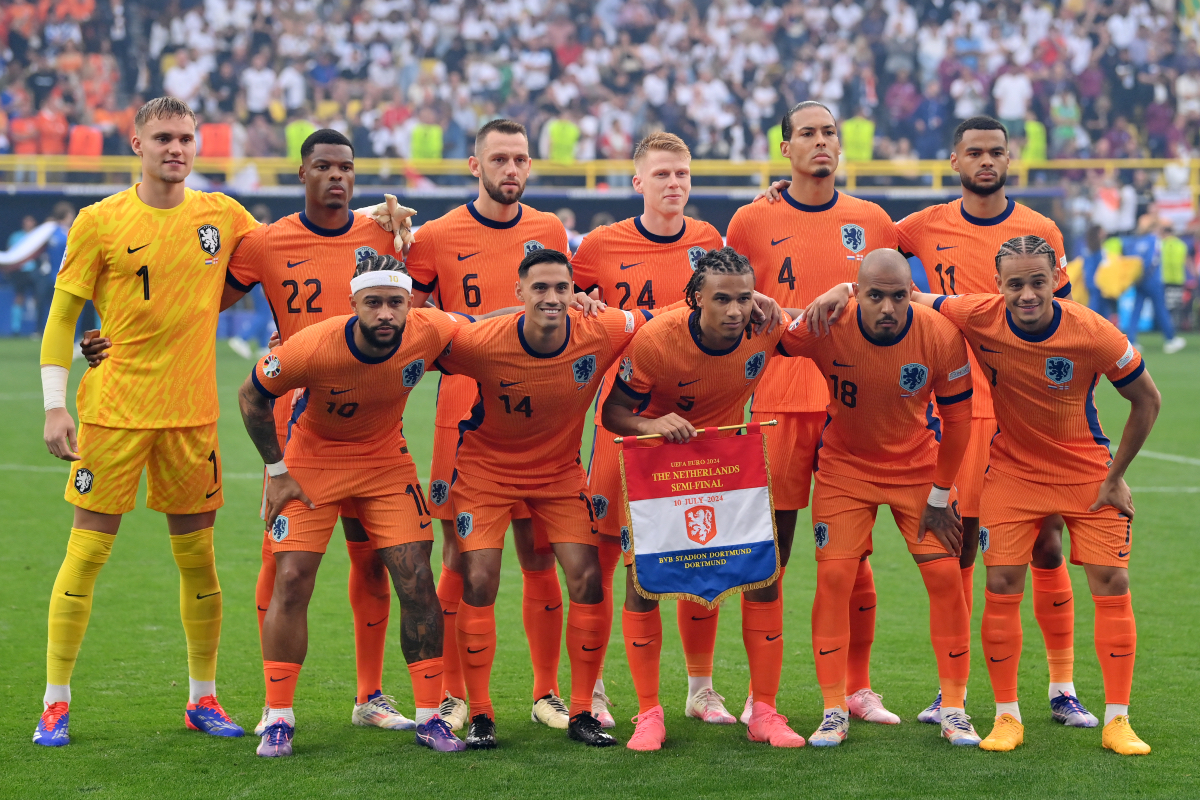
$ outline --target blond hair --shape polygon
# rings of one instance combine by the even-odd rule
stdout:
[[[135,128],[139,130],[148,122],[157,119],[167,119],[188,117],[195,124],[197,119],[191,108],[183,101],[171,96],[163,96],[151,100],[140,107],[135,116]]]
[[[690,160],[691,154],[687,145],[678,135],[669,132],[661,131],[650,134],[638,142],[633,154],[634,163],[640,162],[649,152],[656,151],[678,153],[683,155]]]

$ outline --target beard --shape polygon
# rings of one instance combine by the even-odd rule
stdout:
[[[960,174],[961,185],[968,191],[977,195],[985,197],[994,194],[1005,186],[1007,177],[1007,172],[998,175],[997,179],[994,184],[987,186],[982,186],[976,183],[964,174]]]
[[[494,201],[503,205],[510,205],[517,202],[521,199],[525,187],[522,185],[513,196],[506,195],[500,185],[492,183],[485,175],[481,174],[481,180],[484,188],[489,197]]]
[[[827,166],[819,166],[814,169],[811,174],[813,178],[824,178],[834,174],[834,168]]]
[[[380,349],[397,346],[402,328],[397,331],[390,341],[383,341],[378,337],[377,332],[381,326],[371,328],[364,324],[360,318],[358,323],[359,329],[365,339],[373,346]]]

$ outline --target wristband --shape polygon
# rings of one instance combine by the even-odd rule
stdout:
[[[935,483],[931,488],[927,503],[930,506],[937,508],[946,508],[948,504],[949,494],[950,489],[937,487]]]
[[[41,374],[45,411],[66,407],[65,399],[69,374],[69,370],[61,366],[44,363],[41,367]]]
[[[283,459],[279,461],[265,465],[267,475],[271,477],[276,477],[289,471]]]

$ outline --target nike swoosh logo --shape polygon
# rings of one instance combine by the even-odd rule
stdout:
[[[74,594],[68,591],[64,591],[65,596],[74,597],[86,597],[89,595],[86,595]]]
[[[835,360],[832,362],[834,367],[843,368],[853,368],[854,365],[842,364]]]
[[[625,270],[642,264],[646,262],[635,262],[637,263],[626,265],[623,263],[620,264],[620,270]]]
[[[1001,351],[993,350],[981,345],[980,347],[981,351],[998,354],[1001,354]]]
[[[218,591],[213,593],[202,595],[197,592],[196,599],[201,600],[209,597],[216,596],[222,592]]]
[[[424,678],[428,680],[429,679],[435,678],[442,675],[444,673],[440,672],[432,676],[425,674]]]
[[[697,618],[699,617],[692,616],[692,620],[696,621],[700,621],[710,619],[716,616],[716,614],[707,617]]]
[[[1126,552],[1118,552],[1117,556],[1119,557],[1117,558],[1123,558],[1129,555],[1129,551],[1124,551]]]
[[[373,627],[381,624],[387,621],[388,617],[386,617],[374,623],[368,622],[366,627]]]
[[[876,608],[876,605],[873,605],[869,607],[864,607],[860,606],[859,611],[862,612]]]
[[[268,608],[258,607],[256,605],[257,610],[260,611],[264,612],[268,611]]]
[[[950,653],[949,652],[949,657],[952,658],[957,658],[967,654],[969,650],[958,654]]]
[[[272,682],[280,682],[288,679],[293,676],[286,676],[282,678],[276,678],[272,676],[268,679]]]
[[[218,488],[214,490],[210,493],[206,493],[205,498],[209,499],[215,495],[216,493],[220,491],[221,487],[216,487]]]
[[[950,249],[954,249],[958,246],[946,246],[936,245],[936,251],[940,252],[946,250]]]
[[[633,645],[635,648],[648,646],[653,642],[648,642],[640,644],[634,641]]]
[[[294,262],[290,262],[290,259],[287,263],[287,268],[290,269],[300,265],[307,262],[312,259],[305,259],[305,260]]]
[[[586,646],[582,646],[583,651],[588,652],[592,652],[601,649],[601,647],[589,648]]]
[[[331,389],[330,391],[331,395],[338,395],[353,391],[353,387],[352,389],[340,390],[335,390]]]
[[[548,605],[544,606],[545,611],[550,612],[560,609],[562,606],[561,602],[557,605],[552,607]]]
[[[456,612],[445,610],[443,610],[444,617],[445,616],[451,615],[455,615],[458,613]]]
[[[767,641],[773,641],[781,637],[783,633],[773,636],[768,635],[765,637]]]
[[[697,382],[702,379],[697,379],[687,382],[681,382],[683,381],[678,382],[678,387],[683,387],[691,385]]]
[[[995,659],[994,657],[990,657],[990,661],[994,663],[999,663],[1007,660],[1012,657],[1011,655],[1001,659]]]
[[[1071,602],[1071,599],[1070,599],[1059,602],[1057,601],[1053,602],[1053,607],[1058,607],[1067,603]]]
[[[1110,657],[1116,658],[1127,657],[1134,655],[1134,653],[1120,654],[1110,653]]]
[[[520,385],[523,381],[512,382],[508,382],[501,380],[500,383],[500,388],[508,388],[513,386]]]
[[[464,261],[474,256],[474,255],[478,255],[480,251],[464,256],[460,254],[456,255],[459,262]]]
[[[771,246],[776,246],[781,243],[788,240],[794,237],[790,236],[782,239],[776,240],[772,238],[771,242]]]
[[[475,650],[472,649],[468,647],[466,651],[470,654],[476,654],[484,651],[489,648],[482,648]]]
[[[431,520],[427,521],[420,524],[420,528],[423,529],[428,527],[432,524]]]
[[[132,254],[136,252],[149,246],[149,243],[136,248],[129,248],[127,245],[127,253]]]
[[[823,656],[824,655],[830,654],[838,651],[843,648],[838,647],[828,651],[823,650],[819,650],[819,654]]]

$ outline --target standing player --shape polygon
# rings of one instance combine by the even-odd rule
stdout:
[[[898,223],[901,252],[921,260],[932,294],[996,294],[994,254],[1004,242],[1018,235],[1035,234],[1048,242],[1056,255],[1059,279],[1054,295],[1069,298],[1072,289],[1065,273],[1066,258],[1062,235],[1053,221],[1005,196],[1009,159],[1007,131],[999,121],[983,116],[964,120],[955,130],[950,161],[962,184],[962,199],[922,209]],[[1073,683],[1074,604],[1070,578],[1062,553],[1062,519],[1049,517],[1034,549],[1032,563],[1034,612],[1044,637],[1049,669],[1049,698],[1053,719],[1075,727],[1094,727],[1099,721],[1080,704]],[[969,611],[972,607],[974,563],[978,552],[980,498],[988,462],[989,443],[997,427],[991,397],[990,376],[973,358],[974,396],[971,444],[956,482],[965,532],[960,565]],[[937,723],[941,694],[919,717],[920,721]]]
[[[527,255],[518,266],[517,296],[524,302],[524,314],[479,323],[459,332],[449,353],[437,362],[443,372],[466,375],[477,382],[476,404],[462,424],[450,495],[465,587],[457,617],[459,654],[464,670],[472,717],[466,745],[474,750],[496,747],[494,714],[489,695],[490,675],[495,656],[496,632],[494,605],[498,589],[504,536],[517,506],[524,502],[536,533],[549,541],[565,572],[570,600],[566,639],[571,668],[569,737],[597,747],[617,744],[591,712],[593,688],[606,651],[611,625],[611,606],[605,606],[592,505],[579,453],[586,413],[606,369],[617,359],[649,312],[608,310],[591,319],[567,308],[573,300],[572,273],[566,254],[542,248]]]
[[[172,552],[180,572],[180,609],[188,648],[189,698],[184,720],[189,728],[220,736],[243,736],[216,700],[215,675],[222,614],[221,591],[214,566],[213,527],[217,509],[223,505],[215,364],[215,335],[225,264],[243,236],[259,225],[239,204],[222,194],[197,192],[184,187],[195,155],[195,116],[189,107],[172,97],[150,100],[137,112],[131,144],[142,163],[142,182],[81,211],[71,229],[44,336],[41,357],[46,416],[44,437],[51,454],[74,463],[66,488],[66,500],[76,507],[67,552],[54,584],[49,609],[46,695],[34,742],[50,746],[67,745],[71,675],[88,624],[97,575],[109,557],[123,514],[133,509],[141,472],[148,470],[147,506],[166,514]],[[64,403],[75,324],[86,300],[94,301],[112,345],[108,367],[86,373],[78,391],[79,433]]]
[[[749,328],[754,292],[754,272],[746,258],[727,247],[708,252],[698,260],[686,293],[687,307],[664,313],[640,330],[622,361],[615,391],[610,393],[603,407],[603,428],[620,436],[660,434],[669,442],[687,442],[698,428],[742,423],[744,405],[757,385],[785,328],[780,327],[764,335],[751,336]],[[742,632],[756,695],[748,731],[749,740],[781,747],[801,747],[805,740],[789,728],[774,706],[783,660],[782,607],[776,584],[742,594]],[[642,598],[633,587],[632,571],[628,569],[623,624],[627,655],[640,705],[636,729],[627,746],[635,750],[659,750],[666,737],[664,713],[658,697],[662,626],[658,602]],[[625,558],[627,568],[632,559],[627,551]]]
[[[970,436],[972,386],[966,348],[959,330],[927,307],[910,305],[911,271],[903,256],[891,248],[872,251],[858,269],[857,298],[821,339],[795,322],[778,346],[789,355],[810,357],[830,380],[832,392],[817,465],[813,515],[818,570],[812,618],[812,649],[825,706],[823,723],[808,740],[815,746],[837,746],[848,736],[849,712],[846,696],[846,668],[850,634],[849,599],[861,559],[872,551],[872,531],[879,505],[888,504],[929,593],[931,637],[946,699],[941,718],[943,733],[952,744],[974,746],[980,741],[964,711],[970,656],[970,628],[957,560],[962,534],[953,484]],[[940,420],[932,412],[936,399]]]
[[[258,363],[238,393],[243,420],[269,474],[266,496],[266,517],[277,567],[274,590],[261,631],[268,713],[257,754],[270,757],[291,755],[295,721],[293,701],[308,642],[307,609],[320,563],[340,510],[349,502],[388,571],[401,603],[401,645],[412,681],[416,707],[418,742],[439,751],[459,751],[465,747],[436,714],[441,690],[443,624],[429,563],[433,537],[421,487],[403,435],[402,418],[408,394],[451,341],[457,323],[452,315],[432,309],[410,309],[411,281],[394,258],[384,255],[363,259],[350,283],[352,316],[332,317],[303,329]],[[285,457],[280,445],[272,402],[300,387],[305,387],[305,407],[295,423]]]
[[[841,152],[836,121],[827,107],[814,100],[796,104],[783,118],[781,152],[790,162],[792,178],[781,203],[754,202],[737,210],[728,228],[728,245],[748,258],[755,268],[756,288],[785,307],[804,308],[833,285],[853,280],[864,255],[873,250],[897,246],[895,224],[879,205],[840,193],[835,189],[835,175]],[[786,568],[794,535],[798,509],[807,508],[814,459],[825,420],[829,393],[826,379],[812,361],[801,359],[774,362],[768,369],[751,403],[752,420],[778,419],[780,425],[765,434],[774,482],[774,499],[782,565]],[[870,689],[869,662],[874,633],[876,597],[870,563],[862,559],[849,602],[852,608],[847,689],[851,714],[871,722],[896,724],[900,718],[883,707],[880,697]],[[753,686],[741,719],[747,722],[754,702]]]
[[[654,310],[682,300],[696,260],[706,252],[724,245],[720,234],[710,224],[684,216],[690,190],[690,153],[685,143],[674,134],[659,131],[643,139],[635,149],[633,187],[644,199],[643,214],[588,233],[572,261],[576,285],[587,291],[598,288],[603,301],[621,309]],[[605,601],[611,612],[613,574],[621,555],[620,538],[625,526],[617,447],[602,426],[600,408],[616,377],[615,365],[604,377],[597,405],[595,434],[589,469],[589,488],[595,510]],[[717,723],[736,722],[723,705],[723,698],[712,689],[712,665],[719,613],[687,600],[679,600],[677,616],[689,676],[686,715]],[[602,679],[596,683],[591,711],[607,728],[614,725]]]
[[[413,303],[419,307],[434,293],[441,309],[474,316],[510,306],[517,263],[532,251],[545,248],[568,252],[567,233],[557,217],[519,203],[532,165],[525,127],[511,120],[498,119],[481,126],[468,164],[479,181],[478,198],[420,227],[406,261],[414,286]],[[528,510],[520,504],[514,511],[514,537],[523,575],[523,620],[530,647],[534,678],[534,719],[565,730],[569,714],[559,695],[557,678],[562,636],[562,594],[552,554],[535,551]],[[443,567],[437,591],[452,632],[464,589],[449,498],[459,423],[469,415],[475,390],[469,377],[444,376],[439,385],[429,499],[433,516],[443,521]],[[447,635],[444,684],[447,695],[441,714],[457,731],[466,719],[465,686],[453,635]]]
[[[397,255],[393,236],[365,216],[350,211],[355,182],[354,153],[351,142],[338,131],[324,129],[312,133],[301,146],[300,182],[305,186],[305,210],[251,232],[243,240],[228,265],[222,308],[229,307],[257,284],[262,284],[283,342],[307,326],[350,311],[346,300],[356,263],[376,255]],[[397,711],[381,688],[391,594],[385,568],[349,501],[342,508],[342,523],[350,558],[349,598],[353,612],[357,675],[357,693],[351,719],[354,724],[409,730],[416,724]],[[255,594],[260,630],[272,595],[277,570],[268,531],[264,531],[261,566]],[[285,446],[293,416],[292,404],[286,400],[273,404],[280,447]],[[295,414],[303,413],[304,405],[297,404]]]

